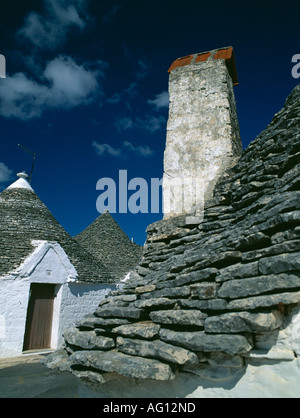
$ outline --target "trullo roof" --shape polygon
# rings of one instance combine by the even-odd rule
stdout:
[[[113,277],[121,279],[124,275],[136,267],[142,255],[142,248],[130,240],[122,229],[107,210],[99,216],[96,220],[83,231],[75,237],[79,244],[91,253],[94,257],[103,262],[113,276]]]
[[[28,182],[24,173],[19,173],[20,178],[6,189],[0,195],[0,278],[19,267],[22,262],[35,250],[31,240],[41,240],[58,242],[63,248],[77,272],[79,281],[87,281],[109,283],[113,281],[111,276],[102,263],[94,258],[91,254],[81,247],[77,241],[69,235],[54,217],[46,206],[38,197]]]

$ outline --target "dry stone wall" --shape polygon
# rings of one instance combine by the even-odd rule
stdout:
[[[96,311],[78,323],[77,327],[65,332],[65,349],[49,359],[49,365],[62,367],[89,381],[104,382],[102,373],[113,372],[126,376],[141,379],[171,380],[183,373],[217,382],[238,370],[244,373],[251,360],[259,359],[294,362],[300,354],[299,315],[300,292],[300,84],[288,98],[283,109],[277,113],[268,127],[248,147],[237,164],[226,173],[216,186],[213,199],[206,203],[204,218],[201,223],[189,224],[189,218],[182,216],[157,222],[148,227],[148,236],[142,261],[123,288],[112,293],[100,303]]]

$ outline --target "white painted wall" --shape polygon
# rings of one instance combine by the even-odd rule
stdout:
[[[11,275],[0,279],[0,357],[7,357],[20,355],[22,351],[25,327],[30,281],[27,279],[17,279]]]
[[[108,285],[88,283],[80,283],[76,282],[74,283],[70,283],[66,286],[64,286],[62,293],[62,299],[60,307],[60,320],[58,333],[57,348],[61,345],[63,341],[62,334],[64,330],[72,326],[86,315],[94,312],[98,306],[100,301],[112,290],[116,289],[116,285]]]
[[[30,287],[31,283],[47,283],[56,285],[55,292],[53,320],[52,327],[51,348],[58,348],[62,342],[62,332],[67,328],[73,325],[87,314],[93,312],[97,307],[101,299],[115,287],[101,284],[85,283],[78,283],[76,279],[77,273],[67,256],[59,244],[42,241],[34,241],[35,249],[32,253],[17,270],[4,277],[0,277],[0,357],[10,357],[22,354]]]

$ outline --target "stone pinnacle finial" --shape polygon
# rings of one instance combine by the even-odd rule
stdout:
[[[21,172],[17,173],[17,177],[27,180],[28,178],[28,177],[27,173],[23,171],[24,172]]]

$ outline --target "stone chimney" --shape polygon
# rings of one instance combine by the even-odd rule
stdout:
[[[238,84],[233,48],[229,47],[191,55],[176,59],[169,68],[169,93],[170,101],[166,145],[164,160],[163,190],[164,194],[164,219],[183,214],[202,216],[204,202],[212,197],[215,184],[225,170],[235,165],[242,152],[242,147],[239,130],[233,86]]]

